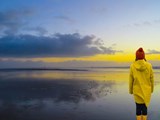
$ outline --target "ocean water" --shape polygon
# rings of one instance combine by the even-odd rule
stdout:
[[[135,120],[135,105],[134,101],[133,96],[128,93],[128,83],[129,69],[111,68],[89,68],[85,68],[86,70],[75,71],[73,70],[69,71],[65,70],[21,70],[23,71],[17,70],[0,71],[0,120]],[[154,92],[152,95],[151,103],[148,109],[148,118],[154,120],[158,120],[160,117],[160,72],[157,68],[155,71],[154,69],[155,83],[155,87]]]

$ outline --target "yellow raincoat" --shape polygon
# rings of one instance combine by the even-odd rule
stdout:
[[[130,67],[129,85],[129,93],[134,95],[135,102],[141,104],[145,104],[148,108],[148,106],[150,102],[151,94],[153,91],[154,87],[154,83],[153,74],[152,65],[144,60],[138,60],[134,62],[133,62]]]

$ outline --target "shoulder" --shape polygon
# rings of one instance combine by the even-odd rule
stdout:
[[[146,61],[146,63],[147,67],[152,68],[152,64]]]
[[[152,64],[146,61],[146,65],[151,66],[152,66]]]
[[[133,69],[135,62],[134,60],[134,62],[130,64],[130,69]]]
[[[136,63],[136,61],[135,61],[131,63],[130,66],[131,67],[133,67]]]

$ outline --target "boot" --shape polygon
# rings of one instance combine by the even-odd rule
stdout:
[[[143,120],[147,120],[147,116],[144,116],[143,114],[142,119]]]
[[[142,120],[142,116],[140,115],[138,116],[136,116],[136,120]]]

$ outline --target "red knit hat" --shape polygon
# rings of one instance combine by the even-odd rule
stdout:
[[[145,59],[145,54],[143,50],[143,48],[139,48],[136,52],[136,60],[140,60]]]

